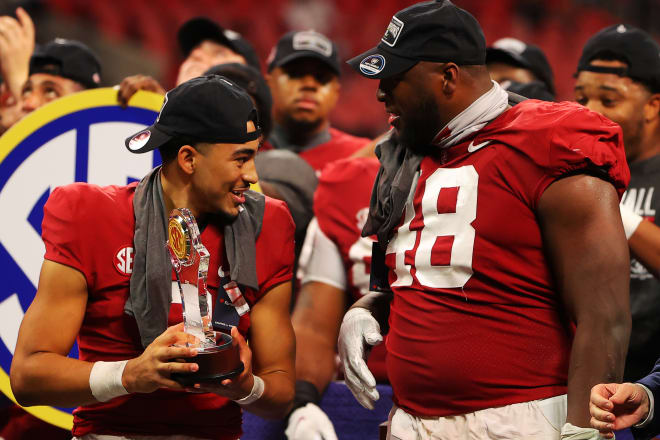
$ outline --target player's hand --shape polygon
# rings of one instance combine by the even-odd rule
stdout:
[[[184,389],[181,385],[170,378],[170,373],[188,373],[197,371],[199,366],[195,363],[186,363],[177,359],[193,357],[197,355],[197,350],[191,347],[179,346],[173,346],[173,344],[182,345],[197,342],[195,337],[183,332],[183,323],[170,327],[152,342],[139,357],[129,360],[126,364],[122,377],[122,383],[127,392],[149,393],[163,387],[178,389]]]
[[[30,17],[24,9],[19,7],[16,11],[17,20],[9,16],[4,16],[0,17],[0,72],[5,81],[12,96],[16,101],[20,98],[23,85],[27,81],[29,72],[29,62],[34,50],[35,42],[35,30],[34,25]]]
[[[151,91],[165,96],[166,92],[159,82],[152,77],[138,74],[124,78],[120,84],[117,96],[118,102],[122,107],[126,107],[130,99],[137,91],[142,90]]]
[[[593,428],[598,429],[604,438],[613,438],[613,431],[627,428],[645,419],[648,414],[650,402],[647,393],[641,386],[631,383],[610,383],[596,385],[592,388],[590,396],[590,410],[591,418],[590,423]]]
[[[197,384],[187,390],[194,392],[205,392],[214,393],[228,398],[232,400],[238,400],[247,396],[251,393],[254,383],[254,378],[252,370],[252,353],[245,340],[236,327],[232,327],[231,334],[233,340],[233,344],[239,345],[239,355],[244,367],[243,373],[233,378],[224,380],[219,383],[210,383],[208,382]]]
[[[367,409],[373,409],[375,401],[379,400],[379,394],[376,388],[376,381],[366,364],[368,349],[382,342],[383,338],[380,333],[380,326],[376,320],[366,308],[352,308],[345,314],[340,329],[338,343],[339,355],[344,365],[345,379],[347,385],[360,404]]]
[[[285,432],[288,440],[337,440],[337,436],[331,421],[325,413],[316,405],[310,402],[292,412],[290,416],[287,428]]]

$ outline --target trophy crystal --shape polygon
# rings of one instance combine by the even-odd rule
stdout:
[[[172,374],[172,378],[185,386],[211,381],[215,382],[238,375],[242,372],[244,367],[240,359],[238,346],[234,344],[231,335],[213,329],[211,307],[211,296],[207,289],[207,278],[209,263],[209,252],[201,242],[199,229],[194,217],[188,209],[178,208],[172,210],[169,217],[167,246],[177,282],[183,311],[184,331],[189,334],[195,336],[198,342],[186,345],[197,348],[198,352],[196,357],[183,359],[187,362],[196,362],[199,367],[198,372]]]

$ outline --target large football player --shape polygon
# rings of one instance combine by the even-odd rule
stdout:
[[[572,103],[552,103],[529,100],[510,106],[511,96],[490,80],[485,65],[485,39],[476,19],[447,0],[416,4],[395,14],[378,46],[348,62],[365,77],[379,79],[378,99],[383,102],[399,138],[399,144],[379,147],[381,165],[363,235],[377,234],[391,293],[367,294],[346,313],[340,330],[339,351],[345,366],[346,382],[365,407],[378,398],[374,379],[363,360],[365,348],[387,331],[387,373],[393,388],[395,405],[390,414],[388,438],[437,438],[542,439],[597,438],[599,432],[589,427],[589,390],[603,378],[621,377],[630,329],[627,272],[629,254],[617,205],[629,178],[619,127],[602,116]]]

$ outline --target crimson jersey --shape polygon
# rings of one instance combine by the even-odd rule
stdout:
[[[619,127],[610,121],[573,103],[549,103],[527,100],[506,111],[480,131],[456,145],[424,158],[420,166],[420,173],[386,253],[390,284],[394,294],[391,306],[387,366],[397,405],[416,416],[447,416],[559,395],[566,392],[572,328],[562,317],[562,308],[544,252],[542,235],[535,215],[539,200],[545,189],[559,177],[573,173],[595,173],[612,182],[621,196],[629,178]]]
[[[135,319],[122,311],[129,294],[129,285],[132,268],[134,227],[133,198],[137,184],[103,187],[82,183],[77,183],[55,189],[45,206],[42,234],[46,249],[45,258],[78,269],[85,277],[89,294],[85,316],[78,335],[79,359],[87,361],[115,361],[137,357],[143,351]],[[151,435],[179,434],[214,439],[237,439],[241,433],[241,409],[235,402],[213,394],[194,394],[171,390],[159,390],[149,394],[133,394],[116,398],[108,402],[79,407],[74,412],[73,434],[78,437],[89,433]],[[268,290],[292,277],[294,225],[284,203],[266,197],[262,231],[256,241],[258,292],[243,287],[243,294],[250,306],[254,305]],[[211,223],[202,231],[201,240],[210,252],[208,287],[215,303],[220,278],[219,269],[229,267],[221,259],[223,244],[221,229]],[[174,323],[171,317],[178,312],[177,323],[182,320],[180,304],[173,304],[170,313],[170,325]]]
[[[361,237],[361,232],[368,214],[371,191],[380,165],[376,157],[342,159],[328,165],[321,174],[314,198],[314,212],[320,229],[336,246],[340,254],[346,275],[346,290],[350,297],[350,303],[355,302],[369,291],[369,282],[373,237]],[[387,381],[385,362],[385,345],[381,344],[373,349],[369,358],[369,367],[377,380]]]
[[[356,137],[331,127],[329,131],[331,138],[329,141],[309,149],[303,150],[298,154],[316,171],[320,171],[327,164],[342,158],[347,158],[365,146],[371,140],[366,138]]]

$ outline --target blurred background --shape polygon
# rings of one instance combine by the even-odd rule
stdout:
[[[176,41],[176,32],[181,23],[194,16],[206,16],[242,34],[255,46],[264,67],[269,51],[281,35],[290,30],[314,29],[327,35],[337,43],[343,61],[375,45],[395,12],[415,2],[410,0],[179,0],[5,0],[0,3],[0,14],[12,15],[18,5],[26,8],[35,21],[37,44],[57,37],[72,38],[85,42],[100,55],[105,85],[116,85],[126,76],[139,73],[151,75],[167,88],[173,87],[181,58]],[[500,37],[511,36],[539,46],[545,51],[554,70],[558,100],[572,99],[573,75],[582,46],[591,35],[605,26],[620,22],[631,24],[647,30],[657,38],[660,33],[660,0],[454,0],[456,4],[468,10],[480,21],[489,45]],[[382,105],[375,100],[376,82],[364,80],[344,65],[340,101],[332,116],[333,125],[356,135],[373,136],[383,132],[386,127],[386,117]]]

